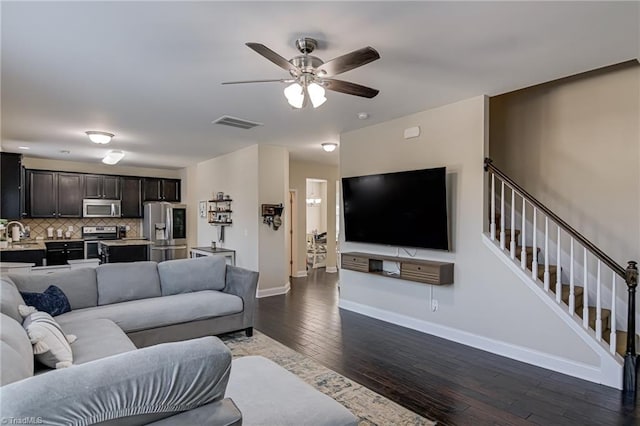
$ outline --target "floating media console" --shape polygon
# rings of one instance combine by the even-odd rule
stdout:
[[[434,285],[440,285],[453,284],[453,263],[381,255],[355,252],[343,253],[341,259],[341,268],[361,272],[374,274],[392,278],[401,279]],[[383,270],[383,262],[394,262],[398,264],[399,273],[388,272]]]

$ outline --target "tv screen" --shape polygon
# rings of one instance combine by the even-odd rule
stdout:
[[[345,237],[346,241],[434,249],[448,250],[448,231],[446,189],[446,167],[363,176],[343,178],[342,183],[343,192]]]

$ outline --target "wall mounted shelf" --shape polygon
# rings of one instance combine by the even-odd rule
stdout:
[[[231,207],[232,199],[219,199],[217,200],[210,200],[206,203],[208,203],[207,214],[208,212],[208,223],[212,225],[221,226],[229,226],[233,224],[231,215],[233,211]]]
[[[453,275],[454,263],[399,257],[356,252],[341,253],[341,268],[365,273],[369,273],[390,278],[402,279],[412,281],[433,285],[442,285],[453,284]],[[399,273],[388,272],[383,270],[383,262],[394,262],[398,264]]]

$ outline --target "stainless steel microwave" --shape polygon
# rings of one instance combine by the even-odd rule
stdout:
[[[121,200],[94,199],[83,199],[83,217],[91,218],[94,217],[121,217]]]

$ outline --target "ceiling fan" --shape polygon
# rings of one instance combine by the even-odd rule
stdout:
[[[245,44],[250,48],[275,64],[288,71],[291,77],[284,79],[257,80],[222,82],[226,85],[233,84],[277,82],[291,84],[285,88],[284,93],[290,105],[296,108],[303,108],[310,101],[315,109],[326,101],[325,95],[325,89],[366,98],[372,98],[379,94],[378,90],[350,82],[331,78],[334,76],[364,65],[380,58],[378,52],[371,47],[365,47],[335,58],[327,62],[323,62],[320,58],[310,55],[316,48],[318,43],[314,38],[303,37],[296,40],[295,45],[301,54],[288,60],[262,44],[250,42]]]

